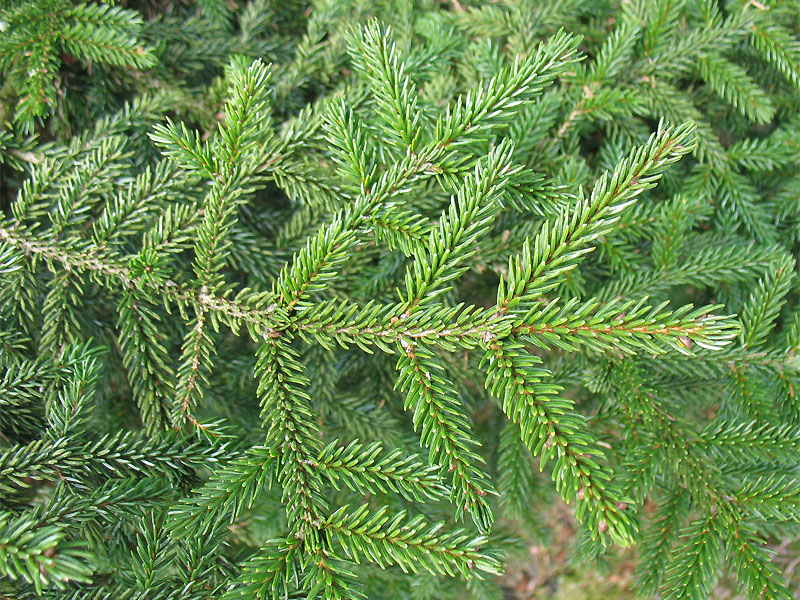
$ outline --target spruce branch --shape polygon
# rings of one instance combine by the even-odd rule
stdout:
[[[57,468],[67,468],[81,465],[81,456],[76,456],[71,452],[66,439],[52,440],[37,440],[26,445],[21,445],[6,449],[0,455],[0,474],[2,478],[0,485],[0,492],[4,495],[11,495],[17,490],[26,488],[32,485],[33,480],[40,478],[43,474],[54,473]]]
[[[785,301],[785,297],[791,288],[795,278],[795,260],[789,256],[785,256],[778,262],[773,264],[747,300],[742,310],[742,318],[743,328],[741,344],[746,347],[756,348],[764,344],[766,337],[770,332]]]
[[[552,138],[556,143],[566,138],[567,132],[593,113],[599,111],[609,111],[622,104],[632,104],[636,97],[622,97],[616,92],[617,98],[608,94],[613,91],[601,85],[617,77],[624,68],[641,33],[641,29],[630,20],[625,20],[607,39],[596,58],[589,66],[582,82],[583,84],[580,97],[574,104],[571,110]],[[540,148],[544,143],[546,138],[542,138],[539,144]]]
[[[166,118],[166,125],[156,124],[153,132],[149,134],[150,139],[162,148],[165,156],[178,162],[183,168],[201,171],[207,177],[212,180],[218,180],[221,176],[218,170],[211,144],[206,140],[202,140],[199,131],[190,132],[183,123],[173,123],[172,119]]]
[[[64,590],[65,583],[71,581],[88,583],[93,572],[90,563],[92,556],[81,543],[67,540],[64,530],[54,525],[42,526],[29,515],[16,516],[3,510],[0,514],[0,572],[13,581],[21,578],[34,586],[37,593],[41,594],[44,586],[53,584]]]
[[[336,151],[333,157],[339,164],[344,175],[356,188],[359,192],[364,193],[369,190],[376,174],[376,166],[374,162],[374,151],[368,142],[366,135],[360,122],[342,97],[339,102],[332,102],[329,113],[325,115],[325,130],[327,134],[326,139]]]
[[[63,15],[66,27],[60,31],[59,38],[65,49],[76,57],[122,67],[133,67],[139,69],[145,69],[155,66],[156,62],[152,49],[141,44],[135,35],[136,31],[141,25],[141,20],[135,12],[116,7],[101,5],[81,4],[74,6]]]
[[[643,594],[656,594],[660,588],[667,567],[674,558],[674,549],[670,543],[676,538],[690,507],[688,495],[684,489],[678,488],[672,490],[668,490],[652,517],[651,524],[645,532],[640,546],[641,552],[640,562],[637,566],[637,587]]]
[[[415,151],[420,141],[424,113],[418,105],[416,92],[408,73],[408,67],[400,57],[392,38],[391,30],[382,26],[378,21],[372,21],[361,30],[350,35],[348,40],[349,52],[354,66],[369,83],[384,124],[382,129],[394,146],[403,153]]]
[[[469,513],[479,530],[486,533],[492,525],[493,517],[485,496],[495,493],[482,468],[484,461],[473,449],[480,445],[469,432],[469,427],[452,382],[439,373],[442,369],[433,359],[433,354],[425,347],[400,338],[399,346],[402,352],[397,364],[398,375],[397,388],[406,394],[405,409],[413,409],[414,428],[420,430],[420,445],[429,448],[429,461],[447,468],[452,474],[451,502],[458,508],[457,519],[463,510]]]
[[[344,486],[362,494],[372,494],[393,492],[411,501],[421,502],[425,499],[437,499],[442,497],[447,490],[440,484],[437,465],[425,465],[414,455],[406,456],[398,449],[384,455],[382,446],[378,441],[365,446],[355,440],[345,447],[333,442],[323,450],[317,462],[320,472],[337,490]]]
[[[757,23],[753,26],[749,41],[765,62],[780,73],[789,82],[796,88],[800,87],[800,51],[796,40],[783,27]]]
[[[74,171],[67,174],[65,178],[56,184],[58,194],[54,209],[49,216],[52,223],[47,235],[57,240],[64,233],[68,234],[88,218],[94,205],[98,203],[103,193],[110,189],[104,182],[108,179],[122,175],[123,161],[131,155],[125,148],[125,140],[120,136],[111,136],[106,138],[91,151],[86,153],[72,164]]]
[[[161,161],[152,168],[147,168],[121,192],[114,198],[106,202],[102,212],[93,225],[92,245],[100,251],[104,251],[111,247],[119,254],[124,239],[140,233],[148,224],[150,205],[162,201],[166,201],[174,191],[186,182],[184,175],[174,162],[168,161]]]
[[[708,591],[712,590],[717,578],[717,568],[722,556],[723,531],[718,517],[712,515],[694,521],[680,530],[681,542],[673,551],[674,559],[666,571],[662,592],[664,599],[683,599],[700,600],[706,597]]]
[[[215,465],[228,450],[228,443],[210,445],[200,440],[175,434],[163,434],[154,441],[135,434],[121,432],[114,435],[107,435],[78,449],[78,455],[85,458],[85,468],[99,477],[140,476],[179,476],[188,477],[196,469],[208,464]]]
[[[235,520],[243,509],[248,509],[263,490],[270,487],[275,476],[274,468],[275,458],[269,449],[264,447],[255,447],[216,470],[210,479],[190,497],[185,500],[170,511],[168,524],[170,531],[181,537],[188,535],[197,530],[208,532],[223,523],[229,524]]]
[[[380,566],[397,565],[405,572],[418,572],[421,568],[433,574],[446,574],[452,576],[458,573],[465,577],[483,577],[482,573],[499,574],[501,569],[495,558],[478,550],[488,541],[483,537],[471,538],[463,532],[440,533],[441,524],[430,526],[420,516],[408,520],[404,511],[390,517],[387,508],[381,508],[372,514],[365,504],[350,512],[347,506],[340,508],[326,520],[325,529],[336,535],[335,539],[349,558],[359,562],[362,558],[375,562]]]
[[[271,339],[261,345],[257,354],[256,375],[259,380],[258,392],[260,400],[262,421],[269,424],[266,445],[277,454],[277,474],[282,487],[282,499],[286,504],[287,515],[294,535],[312,550],[319,547],[319,527],[326,504],[321,492],[321,477],[315,466],[317,457],[322,449],[317,433],[317,427],[308,396],[304,390],[308,382],[298,361],[296,352],[286,343],[279,339]]]
[[[795,16],[791,4],[720,6],[713,2],[626,3],[599,7],[573,0],[544,7],[514,0],[481,7],[323,2],[307,13],[301,4],[204,0],[196,7],[135,9],[69,0],[12,0],[0,10],[1,154],[8,216],[0,216],[0,485],[4,509],[0,545],[1,595],[83,600],[150,597],[201,600],[497,595],[500,551],[513,552],[546,524],[536,507],[557,497],[571,505],[583,530],[582,552],[599,557],[608,543],[639,544],[638,588],[666,598],[700,598],[713,594],[723,559],[748,598],[791,596],[768,551],[772,537],[790,534],[800,520],[800,491],[796,482],[800,330],[794,255],[799,238]],[[451,526],[469,513],[476,534]],[[540,485],[533,458],[555,483]]]
[[[169,359],[167,350],[160,340],[164,338],[159,327],[160,316],[132,289],[125,293],[118,309],[119,318],[117,324],[119,331],[117,342],[123,357],[123,362],[129,374],[129,381],[141,414],[142,422],[150,433],[169,428],[170,400],[175,385],[171,371],[168,367]]]
[[[406,316],[407,303],[385,304],[369,302],[363,306],[345,301],[341,302],[332,300],[321,302],[303,313],[295,322],[298,334],[305,339],[312,339],[326,348],[335,343],[345,347],[355,344],[366,352],[373,352],[373,346],[388,354],[396,352],[396,343],[402,338],[412,341],[421,341],[429,345],[435,344],[450,352],[459,347],[469,349],[478,346],[487,336],[502,336],[510,330],[512,316],[499,316],[494,310],[460,304],[455,306],[445,306],[438,303],[428,303]]]
[[[710,54],[701,59],[699,66],[701,75],[718,95],[727,101],[752,121],[758,123],[767,123],[772,120],[775,110],[765,92],[752,80],[744,69],[720,56]]]
[[[709,314],[722,306],[707,306],[694,309],[693,305],[686,305],[674,311],[664,311],[667,301],[656,307],[647,306],[645,297],[639,301],[613,302],[602,305],[592,298],[581,304],[576,297],[560,307],[555,299],[544,306],[534,308],[515,322],[512,331],[522,335],[523,339],[545,349],[556,347],[570,352],[584,346],[591,350],[602,352],[613,349],[627,353],[644,352],[657,355],[666,352],[690,353],[693,344],[710,351],[723,349],[736,336],[737,328],[730,317],[719,317]]]
[[[552,382],[548,371],[538,366],[542,362],[539,358],[527,352],[521,344],[508,340],[489,342],[482,364],[488,363],[486,386],[494,396],[501,400],[503,411],[512,422],[519,425],[521,439],[540,459],[541,469],[549,462],[553,461],[553,479],[563,499],[567,502],[577,499],[576,515],[580,521],[586,520],[595,538],[608,532],[618,544],[631,545],[635,527],[618,492],[610,483],[611,475],[609,469],[601,464],[603,454],[584,431],[585,427],[583,416],[573,410],[573,402],[558,395],[562,388]]]
[[[518,517],[525,517],[531,499],[535,496],[536,476],[530,456],[529,450],[521,438],[518,426],[514,423],[509,423],[502,429],[498,452],[498,467],[499,474],[497,486],[500,504],[503,509]]]
[[[581,38],[561,31],[542,44],[524,60],[517,60],[511,68],[504,69],[487,83],[485,87],[462,96],[452,105],[447,107],[445,114],[438,120],[434,137],[439,145],[449,149],[480,140],[491,127],[507,124],[521,104],[538,96],[541,90],[580,59],[576,50]]]
[[[791,458],[800,444],[800,432],[797,427],[787,424],[775,425],[753,421],[745,422],[727,422],[720,420],[712,422],[701,432],[699,442],[708,447],[710,453],[723,457],[727,460],[759,462],[767,462],[778,459]]]
[[[24,228],[0,224],[0,239],[25,253],[40,256],[47,261],[63,265],[64,270],[89,273],[112,291],[116,291],[120,284],[125,288],[135,286],[138,290],[146,293],[146,299],[160,300],[185,311],[186,307],[202,306],[206,310],[217,314],[236,330],[244,324],[251,328],[255,339],[276,333],[274,327],[285,319],[282,312],[271,302],[269,293],[254,293],[250,290],[243,290],[233,299],[208,293],[208,291],[178,284],[170,279],[142,279],[126,264],[91,249],[85,250],[41,241]]]
[[[155,67],[156,59],[153,50],[139,39],[143,23],[139,14],[133,10],[96,3],[75,4],[62,0],[42,0],[23,7],[12,4],[0,11],[0,22],[11,29],[0,44],[0,66],[19,87],[15,121],[28,133],[32,132],[35,121],[55,113],[58,102],[57,82],[62,65],[62,54],[89,62],[139,69]]]
[[[787,588],[786,582],[770,559],[770,552],[763,547],[765,543],[751,525],[741,522],[733,529],[726,540],[727,553],[739,580],[739,588],[746,593],[748,599],[764,598],[762,599],[790,600],[794,594]]]
[[[262,131],[269,130],[266,110],[270,91],[268,87],[269,71],[260,61],[255,61],[246,69],[231,69],[231,98],[226,106],[227,112],[225,124],[220,129],[220,141],[210,150],[216,166],[212,187],[203,204],[203,218],[196,231],[195,258],[193,266],[201,293],[219,293],[224,284],[220,271],[223,267],[231,244],[229,237],[237,200],[241,194],[242,170],[238,163],[246,160],[258,142],[263,143]],[[200,426],[193,414],[194,408],[202,399],[202,390],[207,384],[214,352],[214,343],[209,330],[215,324],[201,304],[195,307],[195,317],[190,323],[190,330],[184,340],[177,386],[176,410],[172,417],[173,424],[180,426],[186,420]],[[174,140],[180,150],[184,148],[180,140]],[[201,158],[205,161],[206,155],[201,153]]]
[[[726,242],[721,239],[703,240],[707,243],[701,244],[701,240],[695,238],[686,241],[685,249],[694,248],[678,264],[667,269],[638,272],[622,277],[612,284],[603,287],[597,295],[600,300],[610,300],[616,298],[640,298],[657,292],[661,293],[674,286],[687,285],[708,286],[723,283],[738,283],[756,279],[763,271],[763,265],[780,258],[784,253],[778,246],[730,241]]]
[[[366,598],[361,589],[356,574],[342,567],[342,563],[328,552],[320,550],[312,556],[312,566],[307,575],[309,594],[313,595],[321,592],[326,600],[365,600]]]
[[[735,491],[734,496],[741,505],[753,513],[753,519],[782,522],[797,521],[800,517],[800,484],[791,477],[777,475],[779,476],[763,476],[753,481],[748,481],[740,488]]]
[[[607,235],[619,217],[619,213],[634,202],[643,191],[654,186],[667,166],[693,149],[692,135],[694,128],[688,124],[673,128],[665,128],[660,124],[658,132],[652,135],[646,144],[635,150],[618,165],[611,177],[605,174],[596,183],[590,197],[586,199],[579,198],[576,206],[563,212],[555,222],[546,221],[535,238],[524,246],[522,254],[509,261],[508,276],[502,279],[498,292],[498,304],[500,312],[505,312],[521,303],[529,303],[556,286],[560,278],[574,268],[590,249],[585,246],[602,235]]]
[[[498,198],[514,169],[509,162],[512,149],[509,144],[502,143],[489,154],[485,168],[476,165],[474,175],[465,177],[457,196],[451,200],[449,211],[440,218],[438,228],[431,230],[428,243],[415,251],[413,267],[409,267],[405,275],[407,307],[403,315],[408,316],[422,303],[432,300],[449,289],[445,284],[461,275],[467,268],[459,266],[476,252],[475,245],[479,237],[487,231],[494,215],[498,210]]]
[[[298,563],[301,557],[300,548],[301,542],[295,539],[275,539],[268,541],[248,560],[244,564],[236,585],[229,590],[222,598],[226,600],[234,600],[244,598],[256,598],[263,600],[288,596],[299,587],[299,574]]]

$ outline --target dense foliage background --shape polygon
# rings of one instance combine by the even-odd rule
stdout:
[[[231,1],[78,3],[67,0],[7,0],[0,4],[0,370],[0,598],[522,598],[572,594],[571,577],[643,597],[718,598],[733,590],[747,598],[792,598],[800,509],[799,311],[796,260],[800,230],[800,3],[708,0],[421,1]]]

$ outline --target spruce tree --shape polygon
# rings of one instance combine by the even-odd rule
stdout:
[[[800,309],[796,263],[800,228],[800,1],[594,0],[470,2],[419,0],[228,2],[6,0],[0,12],[0,167],[0,370],[0,597],[65,599],[502,598],[506,560],[548,526],[544,508],[558,497],[580,522],[576,551],[595,562],[617,546],[637,549],[636,589],[644,598],[712,598],[719,574],[731,573],[745,598],[792,599],[793,593],[771,556],[771,541],[797,536],[800,519]]]

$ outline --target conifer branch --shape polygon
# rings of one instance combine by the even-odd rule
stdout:
[[[366,135],[351,109],[347,107],[343,98],[331,105],[330,112],[326,115],[325,128],[328,134],[326,139],[336,150],[334,158],[342,168],[342,172],[363,194],[369,190],[375,176],[375,166],[371,148],[368,143]]]
[[[527,58],[502,71],[488,82],[484,88],[467,94],[459,98],[454,105],[448,106],[445,113],[437,122],[435,138],[442,148],[454,148],[461,144],[469,143],[481,138],[489,128],[508,122],[519,105],[536,97],[543,88],[580,59],[577,53],[580,37],[560,31]]]
[[[119,314],[118,325],[119,330],[118,343],[123,356],[123,362],[129,374],[129,380],[142,416],[142,422],[150,433],[169,427],[169,403],[174,387],[171,371],[167,368],[168,360],[167,350],[160,341],[162,337],[157,324],[159,320],[158,314],[141,299],[134,290],[129,290],[124,295],[118,310]]]
[[[304,312],[295,322],[298,334],[304,337],[311,336],[319,343],[327,346],[334,342],[347,347],[354,344],[368,352],[373,352],[370,346],[374,345],[384,352],[393,354],[396,348],[390,344],[404,338],[410,341],[421,341],[429,345],[435,344],[446,349],[453,349],[457,347],[473,348],[488,336],[506,334],[510,328],[511,317],[498,316],[494,310],[460,305],[452,307],[434,303],[423,306],[409,315],[405,314],[407,303],[389,304],[382,305],[371,302],[363,306],[346,302],[324,301]]]
[[[755,348],[763,344],[766,337],[770,332],[795,278],[795,260],[791,257],[785,256],[767,272],[766,276],[758,282],[758,286],[748,299],[742,311],[743,330],[742,335],[742,346]]]
[[[64,530],[54,525],[41,526],[31,515],[15,516],[3,510],[0,514],[0,572],[13,581],[21,578],[35,587],[36,593],[41,594],[44,586],[54,584],[63,589],[65,582],[71,581],[88,583],[94,570],[86,563],[91,556],[81,543],[67,540]]]
[[[682,543],[672,551],[675,559],[667,570],[662,593],[665,599],[680,599],[687,598],[698,600],[705,597],[706,591],[713,589],[717,576],[717,570],[722,554],[722,534],[718,517],[713,515],[694,521],[680,531]]]
[[[484,461],[474,450],[479,444],[470,433],[466,418],[457,399],[457,395],[451,382],[437,372],[442,369],[432,360],[432,354],[425,348],[401,338],[399,344],[403,353],[396,364],[399,375],[396,387],[407,394],[405,405],[406,410],[414,408],[413,421],[415,429],[420,429],[420,445],[429,448],[429,460],[446,468],[452,474],[453,484],[451,500],[458,509],[457,516],[464,510],[470,514],[480,531],[488,531],[493,519],[491,510],[486,500],[486,495],[495,493],[481,467]]]
[[[312,567],[308,574],[308,578],[311,583],[310,588],[312,595],[321,591],[326,599],[335,600],[365,600],[366,598],[358,585],[355,573],[343,569],[333,556],[323,551],[317,551],[312,558]]]
[[[407,291],[405,316],[409,316],[422,302],[432,300],[448,289],[442,285],[462,274],[466,268],[458,264],[467,260],[475,253],[475,244],[480,236],[487,231],[498,208],[498,198],[508,177],[514,174],[509,161],[512,147],[502,143],[489,154],[486,166],[482,170],[477,164],[474,174],[465,178],[457,196],[451,200],[449,212],[440,218],[438,230],[431,230],[427,245],[418,248],[414,253],[414,264],[406,272],[405,280]]]
[[[727,554],[740,580],[739,585],[740,589],[746,593],[748,598],[766,598],[780,600],[790,600],[793,595],[787,587],[786,582],[770,559],[770,552],[764,548],[764,542],[752,527],[745,523],[739,523],[726,540]]]
[[[723,456],[728,460],[760,462],[766,462],[777,459],[790,458],[795,455],[796,448],[800,447],[800,431],[797,427],[786,424],[777,425],[755,422],[726,423],[722,421],[711,422],[701,434],[699,442],[707,446],[710,452]]]
[[[265,112],[269,94],[269,70],[257,60],[243,73],[233,73],[232,97],[228,104],[225,126],[221,128],[219,145],[212,150],[217,168],[211,189],[204,202],[203,219],[198,228],[193,267],[201,293],[218,293],[224,284],[219,271],[224,267],[225,259],[230,247],[229,234],[235,209],[235,202],[241,194],[241,174],[239,164],[243,154],[252,150],[261,136],[261,128],[267,125]],[[177,386],[176,411],[171,419],[178,427],[186,420],[200,426],[193,414],[194,408],[202,398],[202,389],[208,382],[214,350],[214,343],[209,330],[213,325],[203,306],[198,306],[183,345]]]
[[[254,501],[264,489],[270,487],[275,476],[274,469],[274,456],[268,448],[256,447],[217,470],[211,478],[191,497],[172,509],[169,516],[169,529],[177,535],[183,537],[195,531],[207,532],[223,523],[229,524],[235,520],[242,510],[250,507]]]
[[[674,128],[660,128],[646,144],[633,152],[619,165],[611,177],[606,174],[596,183],[589,199],[580,199],[574,208],[563,212],[555,223],[546,222],[532,242],[525,244],[522,254],[509,261],[508,277],[501,280],[498,296],[498,306],[502,313],[522,302],[528,302],[555,287],[559,278],[574,268],[581,259],[591,249],[584,246],[598,237],[607,234],[621,211],[634,202],[638,195],[655,185],[665,168],[693,149],[691,124]]]
[[[414,152],[418,144],[421,132],[422,111],[418,105],[416,91],[412,88],[413,84],[408,75],[408,67],[400,57],[392,38],[390,29],[383,28],[377,21],[373,21],[349,39],[349,52],[355,66],[370,84],[373,95],[385,124],[383,130],[395,146],[403,152]]]
[[[287,597],[297,587],[298,571],[296,562],[299,562],[301,542],[297,540],[287,540],[277,539],[267,541],[252,558],[245,562],[236,586],[229,590],[222,598],[226,600],[232,600],[244,598],[256,598],[260,599]]]
[[[351,513],[347,507],[342,507],[330,516],[325,523],[325,528],[336,535],[336,541],[340,544],[346,555],[358,562],[362,557],[375,562],[380,566],[397,565],[405,572],[417,572],[421,568],[433,573],[453,575],[460,573],[466,577],[479,572],[499,574],[499,566],[495,559],[477,550],[487,542],[483,537],[470,538],[460,531],[440,534],[441,524],[429,526],[419,517],[408,520],[402,511],[391,518],[386,507],[371,514],[367,506],[363,505]]]
[[[180,307],[203,306],[206,310],[218,313],[238,328],[243,323],[253,327],[258,333],[257,338],[274,332],[268,324],[278,323],[282,317],[263,294],[251,294],[245,291],[238,295],[238,301],[216,296],[205,290],[180,285],[171,280],[152,279],[142,280],[123,262],[108,258],[96,251],[81,251],[51,243],[39,241],[25,229],[9,227],[0,227],[0,239],[19,249],[24,253],[40,256],[49,261],[60,263],[66,271],[86,272],[103,276],[99,283],[104,283],[110,290],[116,290],[119,284],[126,288],[132,286]]]
[[[317,463],[323,474],[337,490],[343,485],[362,494],[371,494],[393,492],[411,501],[423,501],[423,498],[434,499],[440,498],[446,491],[439,481],[437,465],[424,465],[416,456],[403,456],[401,451],[397,450],[382,456],[382,447],[380,443],[374,442],[366,446],[355,441],[342,448],[335,441],[324,449]]]
[[[673,490],[669,490],[653,515],[650,527],[645,533],[641,545],[641,556],[637,571],[638,578],[637,587],[643,594],[655,594],[660,589],[666,569],[675,556],[671,543],[678,535],[682,522],[686,517],[689,508],[688,495],[684,489],[678,488]]]
[[[524,339],[547,350],[552,346],[572,352],[582,346],[601,352],[613,349],[627,353],[644,352],[655,354],[674,351],[685,354],[690,353],[693,344],[711,351],[724,348],[735,336],[737,328],[729,318],[713,316],[711,312],[721,306],[707,306],[692,310],[692,305],[685,305],[675,311],[663,311],[666,301],[657,307],[646,306],[646,298],[639,301],[613,302],[603,305],[592,299],[581,304],[574,298],[561,308],[555,300],[542,307],[534,307],[513,325],[512,332],[523,335]]]
[[[800,52],[797,47],[797,43],[786,30],[778,26],[771,26],[763,24],[757,24],[752,27],[752,33],[750,37],[750,42],[765,62],[777,70],[796,88],[800,87]]]
[[[543,469],[547,462],[553,461],[553,481],[566,502],[577,499],[576,515],[580,521],[587,520],[594,537],[609,532],[617,543],[629,545],[636,530],[616,489],[610,486],[611,475],[608,469],[600,464],[604,453],[591,445],[591,438],[583,431],[585,427],[583,418],[573,410],[572,402],[557,395],[561,388],[549,381],[550,373],[537,366],[540,362],[537,357],[528,353],[512,339],[507,341],[493,340],[482,361],[488,364],[486,386],[495,397],[502,400],[503,411],[511,421],[518,424],[522,441],[536,454],[541,456],[540,463]]]
[[[749,76],[744,69],[720,56],[709,55],[702,59],[699,66],[701,75],[718,94],[756,123],[766,123],[772,120],[775,110],[766,94]]]
[[[259,349],[257,354],[256,375],[259,380],[259,391],[262,421],[269,424],[267,435],[267,447],[277,453],[277,474],[283,489],[282,499],[287,503],[286,508],[293,534],[312,550],[319,547],[318,532],[325,504],[321,491],[320,475],[315,467],[315,460],[322,450],[308,396],[303,390],[308,384],[294,350],[280,340],[267,340]]]
[[[609,542],[639,546],[636,585],[644,594],[698,599],[715,594],[723,559],[747,597],[791,598],[769,548],[800,523],[800,489],[795,478],[800,422],[800,311],[797,306],[798,173],[797,24],[791,4],[680,2],[593,5],[571,0],[545,7],[515,0],[480,7],[333,0],[316,4],[211,1],[146,10],[74,0],[12,0],[0,10],[0,158],[8,214],[0,217],[0,489],[1,595],[65,600],[350,598],[500,594],[501,552],[530,541],[547,524],[539,505],[557,497],[572,505],[585,534],[582,552],[597,557]],[[549,487],[534,471],[534,457],[555,483]],[[465,531],[446,524],[471,515]],[[415,436],[428,453],[413,453]]]

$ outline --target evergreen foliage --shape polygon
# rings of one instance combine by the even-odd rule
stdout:
[[[0,235],[0,597],[70,599],[503,598],[503,565],[522,542],[547,533],[544,509],[555,495],[575,509],[583,554],[599,561],[612,545],[637,547],[637,588],[644,598],[708,598],[721,572],[733,574],[746,598],[790,599],[793,594],[770,555],[769,541],[797,535],[800,518],[800,309],[796,263],[800,230],[800,1],[726,2],[695,0],[435,2],[431,0],[227,2],[7,0],[0,11],[0,164],[2,172]]]

